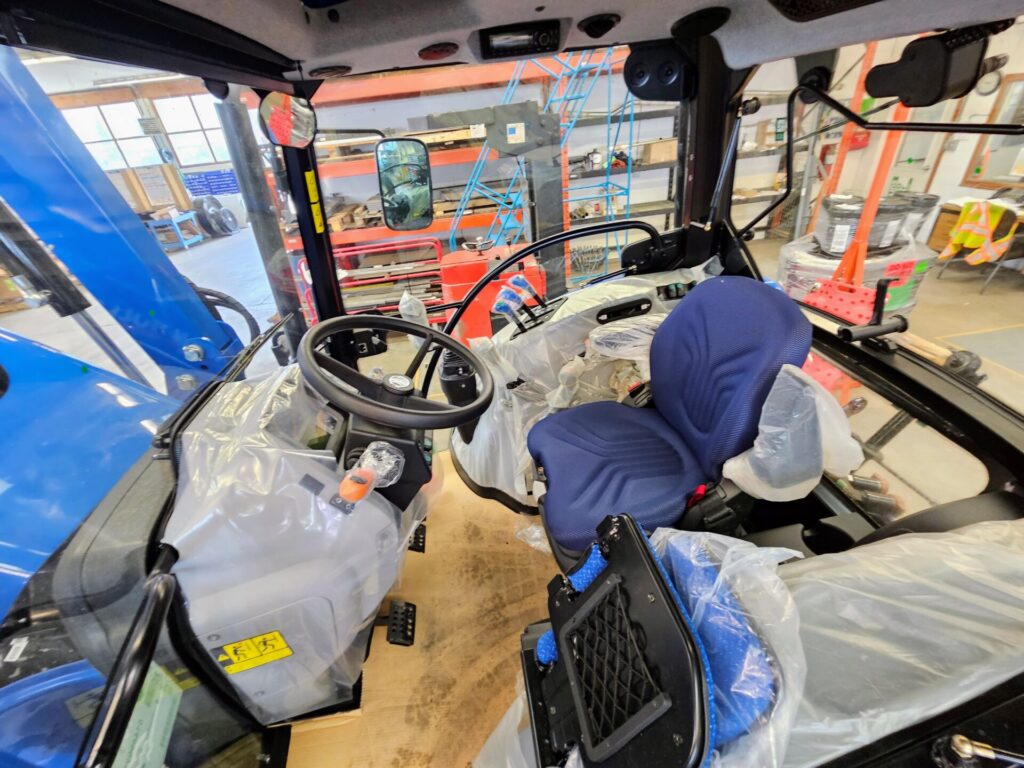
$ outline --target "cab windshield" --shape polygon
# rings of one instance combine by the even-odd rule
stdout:
[[[11,243],[0,251],[2,327],[181,399],[224,368],[254,335],[282,317],[290,317],[266,366],[285,361],[317,314],[311,277],[281,149],[270,144],[258,124],[256,93],[239,87],[216,99],[197,78],[8,49],[53,111],[55,141],[89,158],[119,215],[130,217],[134,236],[150,242],[99,259],[75,233],[37,224],[68,201],[4,199],[1,211]],[[550,234],[597,222],[641,218],[663,232],[676,224],[679,113],[674,104],[641,101],[628,93],[620,73],[629,49],[609,47],[521,61],[329,79],[313,97],[319,128],[313,145],[323,194],[322,208],[346,312],[399,313],[402,299],[422,301],[432,323],[443,323],[446,313],[432,310],[459,300],[479,276],[458,255],[488,249],[496,257]],[[869,287],[881,276],[894,276],[885,311],[910,318],[911,332],[898,338],[903,347],[1018,410],[1023,409],[1018,337],[1024,309],[1016,253],[1016,228],[1008,216],[997,240],[1006,250],[996,259],[945,254],[963,206],[994,197],[1013,208],[1021,181],[1011,157],[1021,138],[907,133],[901,137],[869,243],[862,282]],[[798,103],[795,118],[793,192],[782,206],[754,227],[748,248],[761,273],[801,301],[831,278],[853,233],[887,134],[854,128],[826,106]],[[743,91],[761,107],[742,118],[731,198],[731,219],[740,229],[785,188],[786,99],[797,81],[795,62],[791,59],[761,65]],[[618,270],[623,247],[644,235],[637,230],[577,239],[542,251],[534,266],[552,296]],[[868,65],[895,59],[911,37],[840,48],[829,95],[878,119],[891,119],[895,105],[864,97],[861,82]],[[1019,118],[1020,77],[1006,72],[990,90],[909,112],[912,120],[1013,122]],[[410,178],[378,180],[374,149],[382,136],[416,138],[427,148],[431,186],[417,185],[414,164],[395,166]],[[382,198],[420,193],[413,225],[396,232],[384,222]],[[465,337],[489,335],[505,322],[484,302],[463,321]],[[154,263],[172,279],[149,295],[140,295],[134,281],[153,283],[136,261]],[[214,316],[183,333],[177,314]],[[1019,24],[992,43],[1011,50],[1021,35]]]

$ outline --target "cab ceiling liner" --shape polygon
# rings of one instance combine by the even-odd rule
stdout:
[[[788,19],[798,22],[810,21],[825,17],[864,6],[878,3],[881,0],[769,0],[774,7]]]
[[[297,84],[288,80],[285,74],[297,71],[296,62],[240,34],[199,16],[153,0],[34,0],[30,3],[0,0],[0,40],[8,45],[67,54],[90,59],[132,65],[251,86],[258,89],[273,89],[294,92]]]

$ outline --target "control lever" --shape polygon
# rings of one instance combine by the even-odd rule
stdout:
[[[1024,755],[1002,750],[981,742],[974,741],[960,734],[955,734],[937,742],[933,751],[934,762],[941,766],[976,766],[978,758],[1003,765],[1024,766]]]
[[[889,320],[883,320],[883,316],[889,283],[893,282],[896,278],[889,277],[880,279],[876,284],[876,292],[872,315],[868,324],[864,325],[838,328],[837,334],[840,339],[847,342],[866,340],[892,333],[904,332],[910,327],[906,318],[901,315],[893,315]]]
[[[461,407],[474,401],[478,395],[476,375],[471,367],[452,350],[446,350],[442,358],[440,377],[440,383],[443,393],[450,404]],[[474,420],[456,427],[464,442],[468,444],[472,441],[479,420]]]
[[[528,293],[538,304],[542,308],[546,308],[547,305],[543,298],[539,295],[527,278],[521,274],[516,274],[509,278],[508,282],[512,287]]]
[[[405,459],[404,454],[398,449],[385,441],[374,441],[369,443],[352,466],[347,470],[339,484],[337,495],[337,505],[346,514],[353,513],[358,502],[364,499],[376,488],[388,487],[398,482],[404,469]]]

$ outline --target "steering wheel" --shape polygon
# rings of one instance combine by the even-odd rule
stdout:
[[[395,317],[372,315],[350,315],[321,322],[309,329],[301,340],[297,355],[300,371],[311,388],[332,404],[347,412],[387,426],[416,429],[435,429],[459,426],[480,417],[490,404],[493,397],[493,380],[486,366],[465,346],[448,335],[422,325]],[[381,381],[377,381],[318,349],[326,339],[341,332],[367,329],[400,332],[424,339],[405,373],[386,373]],[[462,407],[416,395],[414,376],[432,347],[451,351],[464,361],[478,378],[480,384],[477,397]],[[334,377],[355,391],[341,386],[329,377]]]

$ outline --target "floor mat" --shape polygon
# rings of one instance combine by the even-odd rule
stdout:
[[[994,330],[946,336],[942,339],[958,346],[971,351],[1000,365],[1020,373],[1024,373],[1024,324]]]

